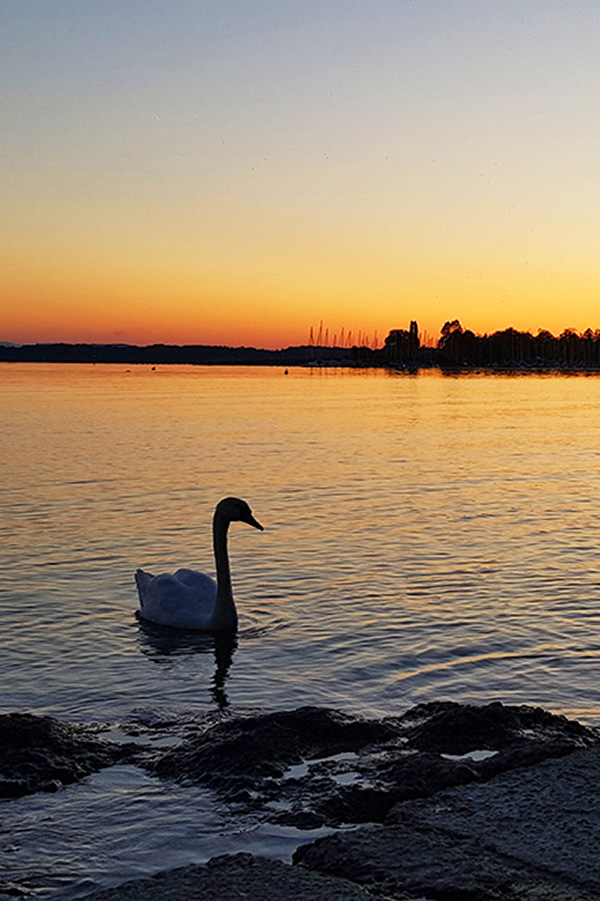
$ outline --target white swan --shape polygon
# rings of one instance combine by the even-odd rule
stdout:
[[[262,531],[263,527],[253,516],[249,505],[241,499],[229,497],[218,502],[213,519],[213,542],[216,565],[217,581],[203,573],[187,569],[179,569],[173,574],[162,574],[155,576],[140,569],[135,572],[135,579],[140,600],[139,618],[161,625],[177,628],[210,631],[235,631],[237,627],[237,612],[233,598],[227,544],[227,532],[231,521],[242,521]]]

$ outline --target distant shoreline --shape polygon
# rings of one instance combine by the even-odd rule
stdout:
[[[441,335],[435,347],[421,345],[417,321],[412,320],[409,329],[391,329],[381,348],[363,346],[331,346],[317,342],[274,350],[243,346],[213,345],[179,345],[156,343],[148,345],[56,342],[17,345],[7,342],[0,345],[0,362],[93,363],[164,365],[216,365],[277,366],[378,368],[415,372],[422,368],[438,368],[444,372],[600,372],[600,330],[587,329],[581,334],[566,328],[558,337],[543,329],[535,336],[528,332],[519,332],[511,327],[491,334],[479,335],[463,327],[458,320],[447,321],[441,328]]]
[[[213,345],[172,345],[156,344],[145,346],[117,344],[84,344],[51,343],[24,345],[0,345],[0,362],[110,363],[134,365],[140,364],[237,365],[305,365],[322,360],[323,351],[327,351],[327,362],[337,365],[351,361],[351,349],[337,348],[318,349],[310,346],[289,347],[281,350],[272,350],[241,346],[236,347]]]
[[[486,363],[479,359],[475,361],[455,359],[439,348],[423,347],[415,348],[408,359],[403,355],[390,354],[388,346],[378,350],[359,347],[345,348],[304,345],[272,350],[241,346],[235,347],[216,345],[172,345],[156,344],[144,346],[119,344],[87,344],[46,343],[23,345],[0,345],[0,362],[140,365],[271,366],[322,368],[344,367],[355,368],[382,368],[400,371],[416,372],[421,369],[437,369],[452,374],[479,372],[500,373],[600,373],[600,363],[596,361],[539,359],[533,360],[497,360]]]

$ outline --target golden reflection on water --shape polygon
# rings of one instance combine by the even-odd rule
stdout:
[[[1,364],[0,375],[7,426],[0,435],[6,485],[2,503],[4,606],[10,627],[11,703],[93,717],[111,716],[141,704],[214,704],[215,650],[173,653],[165,670],[148,653],[133,614],[137,603],[131,574],[138,565],[155,571],[190,565],[213,572],[210,523],[215,501],[231,493],[246,498],[267,530],[260,536],[238,526],[231,534],[232,567],[241,625],[238,647],[221,686],[229,704],[280,707],[304,703],[325,703],[379,714],[402,711],[415,702],[441,697],[529,702],[595,716],[600,706],[596,672],[600,656],[598,495],[600,378],[581,376],[443,376],[433,371],[413,376],[377,370],[324,370],[224,367],[77,366]]]

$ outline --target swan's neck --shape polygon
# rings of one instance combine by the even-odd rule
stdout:
[[[214,622],[214,627],[218,629],[230,629],[235,630],[237,626],[237,614],[233,598],[227,543],[229,520],[215,514],[213,522],[213,540],[217,579],[217,595]]]

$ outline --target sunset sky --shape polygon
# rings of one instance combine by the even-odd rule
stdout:
[[[55,341],[219,343],[277,347],[307,342],[310,327],[380,336],[417,318],[421,330],[437,338],[444,320],[456,318],[478,333],[511,326],[529,330],[600,327],[600,6],[596,0],[45,0],[0,0],[0,158],[2,237],[0,244],[0,341]]]

